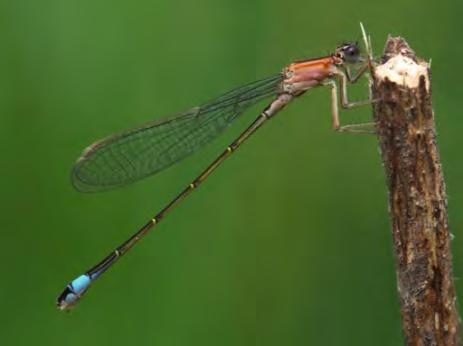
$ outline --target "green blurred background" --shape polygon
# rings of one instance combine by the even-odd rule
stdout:
[[[363,21],[371,34],[377,55],[382,49],[387,33],[404,35],[421,57],[432,58],[435,109],[442,161],[447,181],[458,295],[461,301],[463,287],[458,279],[463,273],[463,187],[461,89],[463,50],[461,43],[463,4],[459,1],[413,1],[391,0],[382,4],[369,1],[296,1],[202,0],[198,1],[42,0],[0,0],[0,142],[1,162],[0,341],[2,345],[222,345],[401,345],[402,341],[383,171],[375,137],[336,134],[330,130],[329,93],[326,89],[312,90],[270,122],[141,244],[97,283],[74,311],[68,314],[55,310],[55,298],[69,280],[89,268],[145,222],[200,171],[217,154],[254,118],[265,102],[251,109],[229,131],[201,152],[178,165],[132,186],[99,194],[82,194],[73,190],[69,181],[69,170],[84,147],[102,136],[199,104],[234,87],[275,73],[292,60],[326,54],[341,41],[360,38],[359,21]],[[343,113],[344,122],[358,122],[370,119],[369,108]],[[365,97],[366,79],[352,91],[356,98]]]

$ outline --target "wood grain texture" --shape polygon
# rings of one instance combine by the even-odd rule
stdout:
[[[374,113],[380,148],[386,174],[389,193],[389,208],[391,220],[393,243],[404,336],[406,345],[461,345],[460,334],[460,320],[457,309],[452,270],[452,259],[445,187],[436,140],[436,133],[431,98],[431,83],[427,64],[417,58],[404,39],[389,37],[380,65],[372,66],[372,97],[381,100],[374,104]],[[385,66],[395,57],[404,61],[403,65],[394,64]],[[420,67],[424,74],[416,75],[415,67]],[[415,85],[406,78],[417,78]]]

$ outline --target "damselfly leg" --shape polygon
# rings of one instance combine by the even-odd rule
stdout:
[[[344,67],[342,72],[340,68],[336,73],[340,85],[340,89],[335,80],[332,79],[325,82],[324,85],[329,86],[331,90],[331,107],[332,127],[335,131],[342,132],[346,132],[356,134],[376,134],[375,123],[371,122],[355,124],[341,125],[340,120],[338,104],[338,93],[340,96],[341,101],[340,103],[343,109],[350,109],[367,105],[376,102],[376,100],[366,99],[368,100],[354,101],[350,101],[348,96],[347,85],[356,83],[367,70],[369,65],[365,63],[358,71],[356,75],[352,77],[349,67]]]

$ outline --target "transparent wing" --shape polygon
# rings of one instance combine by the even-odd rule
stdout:
[[[238,88],[204,104],[174,116],[157,120],[127,131],[112,135],[93,144],[86,149],[75,165],[72,172],[72,182],[77,190],[87,192],[99,191],[127,184],[135,181],[164,169],[193,153],[217,136],[245,110],[252,105],[265,98],[275,94],[282,78],[280,74]]]

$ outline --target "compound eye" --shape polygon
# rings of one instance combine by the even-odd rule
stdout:
[[[347,52],[348,55],[352,57],[353,56],[357,55],[358,54],[358,50],[354,47],[349,47],[348,51]]]

